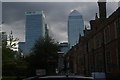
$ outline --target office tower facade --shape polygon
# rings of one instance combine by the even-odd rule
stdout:
[[[83,18],[81,14],[76,10],[74,10],[69,14],[68,21],[68,38],[69,48],[70,48],[78,43],[79,41],[80,36],[81,36],[85,35],[83,34],[84,26]]]
[[[0,32],[3,34],[1,36],[2,40],[7,40],[7,33],[5,32]]]
[[[7,41],[6,43],[7,39],[7,33],[5,32],[0,31],[0,51],[2,48],[2,44],[7,45]]]
[[[45,36],[45,14],[44,16],[43,11],[37,11],[33,12],[28,12],[24,13],[26,14],[26,32],[25,37],[26,35],[25,40],[26,40],[25,45],[26,51],[25,49],[25,54],[27,54],[31,52],[31,50],[33,47],[37,39],[38,41],[39,38],[43,38],[41,37]]]
[[[65,54],[68,52],[69,48],[67,47],[69,47],[67,42],[64,42],[59,44],[60,50],[62,52]]]
[[[18,52],[23,54],[23,52],[24,54],[26,49],[25,46],[25,42],[19,42],[18,45]]]

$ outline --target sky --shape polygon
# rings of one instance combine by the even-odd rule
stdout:
[[[29,2],[27,1],[32,2],[36,2],[34,1],[39,2],[97,2],[98,0],[2,0],[0,1],[7,2]],[[105,0],[108,2],[118,2],[120,0]],[[104,0],[99,0],[101,1],[106,1]]]
[[[1,22],[2,24],[2,2],[0,0],[0,33],[2,30],[1,26],[2,28],[2,26]],[[0,40],[1,40],[1,39],[0,38]]]
[[[95,18],[95,14],[98,13],[98,6],[96,2],[14,2],[16,0],[12,0],[13,2],[6,2],[9,0],[6,0],[6,1],[2,3],[2,22],[3,20],[2,29],[3,31],[7,32],[8,35],[12,29],[14,36],[15,37],[19,38],[19,41],[25,41],[25,12],[28,11],[36,11],[43,10],[43,11],[46,16],[46,20],[49,27],[50,33],[50,34],[52,37],[54,39],[59,42],[66,42],[67,40],[67,25],[68,17],[71,11],[71,10],[75,9],[78,10],[83,17],[84,21],[84,25],[89,26],[89,21],[94,19]],[[114,2],[108,2],[107,5],[107,14],[108,16],[117,9],[118,5],[118,3],[113,1]]]

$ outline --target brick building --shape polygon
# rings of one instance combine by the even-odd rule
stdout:
[[[84,68],[85,70],[85,61],[84,63],[85,59],[85,54],[84,50],[85,52],[84,47],[85,49],[84,41],[84,37],[80,37],[80,39],[79,44],[77,44],[71,48],[67,54],[65,55],[66,61],[67,65],[66,63],[67,67],[67,70],[71,73],[73,73],[79,75],[83,75],[85,72]]]
[[[115,79],[119,78],[120,74],[120,7],[107,18],[106,17],[106,2],[98,2],[99,10],[99,18],[96,13],[96,17],[95,20],[91,20],[90,22],[91,30],[85,30],[84,32],[85,34],[83,38],[81,38],[81,42],[76,45],[68,52],[66,56],[67,62],[69,62],[70,69],[68,69],[73,71],[73,73],[74,73],[86,75],[90,75],[93,72],[105,72],[107,77],[107,78],[111,79]],[[69,56],[69,60],[68,58]]]

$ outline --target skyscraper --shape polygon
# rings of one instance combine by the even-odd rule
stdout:
[[[69,14],[68,23],[68,40],[69,46],[70,48],[76,44],[77,43],[78,43],[80,35],[83,36],[84,34],[83,35],[84,25],[83,18],[81,14],[76,10],[74,10]]]
[[[33,47],[37,39],[38,40],[40,38],[42,38],[45,34],[45,17],[43,13],[43,11],[34,11],[36,12],[32,11],[34,12],[28,12],[24,13],[26,14],[26,32],[25,37],[26,35],[25,40],[26,40],[25,47],[26,48],[25,53],[27,54],[31,52],[31,50]]]

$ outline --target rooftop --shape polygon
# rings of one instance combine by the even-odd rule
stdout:
[[[43,14],[43,11],[29,11],[24,13],[27,15],[34,15],[39,14]]]
[[[72,11],[69,16],[83,16],[76,10],[72,10]]]

